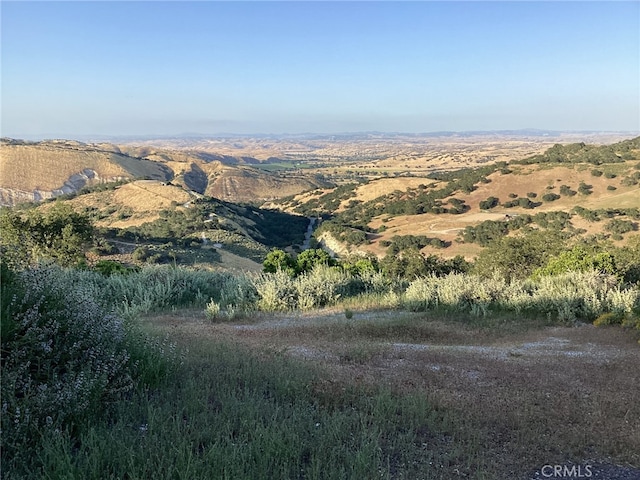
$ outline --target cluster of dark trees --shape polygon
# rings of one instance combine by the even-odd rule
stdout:
[[[623,208],[613,209],[615,208],[592,210],[579,206],[573,207],[573,212],[585,219],[592,222],[596,222],[604,220],[605,218],[626,217],[636,220],[640,220],[640,208]]]
[[[263,272],[272,273],[279,271],[284,271],[293,277],[310,271],[319,264],[344,270],[356,275],[372,272],[382,272],[390,278],[402,278],[413,279],[421,276],[432,275],[446,275],[450,273],[463,273],[469,271],[472,265],[461,256],[450,259],[443,259],[434,255],[424,256],[416,248],[412,247],[399,253],[389,254],[380,261],[374,257],[356,257],[339,260],[330,257],[328,253],[320,249],[309,249],[295,256],[278,249],[271,251],[266,257],[263,263]]]
[[[235,231],[235,227],[226,222],[220,222],[219,216],[238,220],[238,223],[246,224],[246,231],[251,235],[253,239],[269,247],[284,247],[290,245],[303,243],[308,222],[306,218],[278,211],[261,209],[250,206],[241,206],[215,199],[198,199],[192,203],[189,209],[171,209],[160,211],[160,219],[135,227],[128,227],[121,235],[130,238],[142,238],[155,241],[167,241],[173,239],[181,239],[200,232],[210,230],[222,230]]]
[[[394,255],[411,248],[419,250],[427,246],[432,246],[438,248],[445,248],[448,244],[439,238],[434,238],[421,235],[395,235],[389,240],[380,241],[381,246],[387,247],[387,254]]]
[[[46,211],[31,209],[23,214],[12,209],[3,209],[0,213],[0,252],[3,262],[14,268],[21,268],[42,260],[52,260],[64,266],[78,265],[84,262],[84,252],[93,239],[94,227],[88,216],[75,212],[69,205],[58,203]]]
[[[346,200],[355,196],[355,190],[359,184],[357,183],[350,183],[336,187],[333,191],[321,195],[296,206],[294,209],[296,212],[308,217],[313,216],[313,217],[320,216],[329,212],[333,212],[338,209],[343,200]]]
[[[360,228],[355,228],[347,224],[343,223],[343,219],[337,217],[336,219],[324,221],[315,232],[314,234],[317,238],[324,232],[329,232],[333,237],[349,246],[362,245],[368,243],[367,233],[370,229],[366,226],[359,225]]]
[[[640,136],[633,139],[624,141],[611,145],[600,146],[590,145],[583,143],[577,143],[566,145],[557,144],[550,148],[542,154],[533,156],[520,160],[513,161],[514,164],[562,163],[590,163],[596,165],[600,165],[610,163],[618,163],[630,160],[638,159],[638,150],[640,150]]]

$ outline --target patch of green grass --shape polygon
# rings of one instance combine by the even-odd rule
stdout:
[[[285,478],[359,479],[366,478],[449,478],[454,468],[469,474],[476,470],[468,461],[475,459],[474,453],[457,441],[445,440],[450,418],[432,407],[424,395],[400,395],[381,388],[357,387],[335,390],[328,379],[316,370],[280,357],[262,358],[240,346],[217,344],[193,345],[181,371],[158,390],[137,391],[128,402],[116,404],[108,421],[87,425],[79,437],[73,440],[67,433],[53,434],[43,439],[39,457],[24,467],[23,475],[41,478],[123,478],[136,479],[159,478],[193,479],[197,478],[262,479]]]
[[[283,161],[278,162],[260,163],[253,166],[257,169],[272,172],[292,170],[299,168],[305,168],[305,166],[291,161]]]

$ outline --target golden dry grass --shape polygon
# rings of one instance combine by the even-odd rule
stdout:
[[[160,182],[152,180],[139,180],[121,186],[111,190],[82,195],[69,201],[74,207],[92,207],[102,211],[115,211],[109,217],[96,222],[97,226],[102,227],[125,228],[140,225],[147,222],[151,222],[159,218],[159,211],[171,208],[174,201],[178,204],[178,208],[185,208],[181,206],[192,200],[192,196],[180,187],[171,185],[164,185]],[[118,212],[127,212],[127,218],[118,218]]]
[[[353,200],[358,200],[363,202],[367,202],[391,193],[397,190],[405,191],[410,188],[416,188],[420,185],[428,185],[434,182],[433,180],[425,177],[407,177],[403,178],[379,178],[358,186],[355,190],[355,197],[350,198],[341,202],[341,205],[338,211],[342,211],[346,208],[347,204]]]
[[[69,148],[50,144],[45,146],[21,145],[3,145],[0,157],[0,186],[29,192],[36,190],[49,191],[60,188],[69,177],[88,168],[96,171],[99,176],[106,179],[131,177],[128,171],[112,160],[112,154],[104,151]]]
[[[573,167],[559,166],[552,168],[541,168],[537,165],[513,167],[514,173],[505,175],[498,172],[488,176],[491,182],[487,184],[479,184],[476,190],[468,194],[457,192],[453,196],[465,201],[470,208],[468,212],[459,215],[441,214],[399,215],[382,222],[387,216],[376,218],[369,224],[374,230],[386,225],[384,232],[369,236],[372,243],[359,248],[383,257],[386,249],[380,245],[381,240],[389,240],[396,235],[424,235],[428,237],[435,237],[451,242],[451,246],[443,250],[430,247],[423,248],[423,253],[440,255],[447,257],[462,255],[471,260],[483,249],[479,246],[454,242],[460,232],[467,226],[473,226],[487,220],[503,220],[507,214],[527,214],[534,215],[539,212],[560,211],[571,211],[576,205],[591,209],[618,208],[640,208],[640,186],[622,186],[621,181],[625,174],[632,171],[632,167],[637,162],[627,162],[626,165],[616,165],[617,170],[622,173],[615,178],[596,177],[591,174],[592,165],[577,165]],[[488,211],[481,211],[478,204],[490,196],[498,197],[502,203],[511,200],[509,194],[513,193],[524,199],[530,191],[538,195],[531,201],[542,202],[541,197],[548,192],[559,193],[560,185],[567,185],[577,192],[580,182],[593,186],[592,193],[588,195],[578,194],[572,197],[563,197],[553,202],[544,202],[534,209],[496,207]],[[575,215],[572,221],[573,227],[585,229],[587,235],[603,233],[605,222],[588,222]],[[417,181],[404,183],[407,179],[395,179],[394,185],[399,190],[405,191]],[[617,189],[613,191],[607,189],[607,185],[614,185]],[[551,191],[546,186],[555,186]],[[372,188],[369,193],[376,192]]]

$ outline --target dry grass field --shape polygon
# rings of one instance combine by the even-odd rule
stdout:
[[[537,166],[513,167],[514,172],[506,175],[498,172],[487,176],[492,182],[485,184],[480,184],[476,190],[468,194],[458,192],[452,196],[465,201],[470,208],[468,212],[459,215],[441,214],[400,215],[389,218],[385,215],[374,219],[369,226],[376,230],[383,225],[387,228],[383,233],[369,234],[371,244],[358,247],[379,255],[384,255],[385,249],[379,245],[380,241],[388,240],[395,235],[424,235],[452,242],[451,246],[444,250],[425,247],[422,252],[452,257],[459,254],[471,259],[478,254],[481,249],[478,245],[456,243],[455,239],[466,226],[474,225],[487,220],[503,220],[506,215],[528,214],[533,215],[540,212],[560,211],[570,211],[575,205],[594,210],[610,208],[640,208],[640,188],[636,186],[625,186],[620,183],[625,174],[631,173],[636,162],[615,165],[618,176],[611,178],[593,176],[590,169],[578,166],[573,168],[561,166],[550,168],[541,168]],[[480,210],[479,203],[491,196],[498,197],[502,203],[511,200],[509,194],[514,194],[521,198],[526,198],[528,193],[534,192],[537,196],[531,200],[540,202],[543,195],[550,192],[559,193],[561,185],[567,185],[576,191],[581,182],[592,186],[592,193],[587,195],[578,194],[572,197],[563,196],[554,202],[544,202],[534,209],[526,209],[519,207],[506,208],[499,206],[487,211]],[[587,235],[602,233],[604,222],[589,222],[576,216],[571,220],[574,227],[585,229]],[[394,183],[401,190],[414,187],[422,180],[425,184],[429,179],[410,178],[412,187],[408,183],[402,188],[405,179],[396,179]],[[371,186],[370,197],[374,196],[376,191],[373,187],[376,181],[358,188],[364,190],[367,186]],[[607,186],[615,186],[617,190],[608,190]]]
[[[188,192],[179,187],[152,180],[138,180],[118,187],[114,190],[110,190],[82,195],[70,200],[71,205],[80,208],[96,208],[104,214],[104,219],[96,221],[96,226],[103,227],[124,228],[141,225],[146,222],[151,222],[159,218],[159,211],[170,208],[177,203],[177,208],[184,208],[184,204],[194,199]]]

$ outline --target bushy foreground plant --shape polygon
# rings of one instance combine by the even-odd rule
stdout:
[[[327,267],[317,267],[312,271],[293,278],[283,271],[279,271],[269,274],[264,274],[254,277],[254,285],[258,294],[258,309],[266,311],[279,311],[316,308],[335,303],[345,293],[350,290],[350,285],[354,279],[351,275],[339,269]]]
[[[159,349],[143,335],[95,300],[91,286],[61,281],[60,268],[42,267],[17,273],[12,272],[2,265],[2,362],[1,369],[2,466],[4,472],[14,464],[28,461],[40,437],[56,432],[74,433],[84,421],[102,410],[105,404],[115,401],[134,388],[135,382],[149,380],[161,373],[164,363]]]
[[[56,269],[58,281],[75,285],[80,285],[89,290],[106,308],[112,308],[125,319],[129,319],[152,312],[184,307],[192,307],[203,308],[211,298],[221,301],[223,295],[227,295],[241,283],[239,278],[228,272],[197,270],[167,266],[146,266],[136,271],[130,272],[125,275],[117,274],[106,277],[97,272],[68,269]]]
[[[363,293],[379,294],[389,292],[397,282],[390,280],[380,272],[368,271],[355,275],[338,267],[331,267],[319,265],[312,270],[293,278],[285,272],[281,270],[274,273],[266,273],[253,277],[252,281],[257,293],[257,308],[264,311],[284,311],[298,309],[306,310],[335,304],[340,299],[356,296]]]

